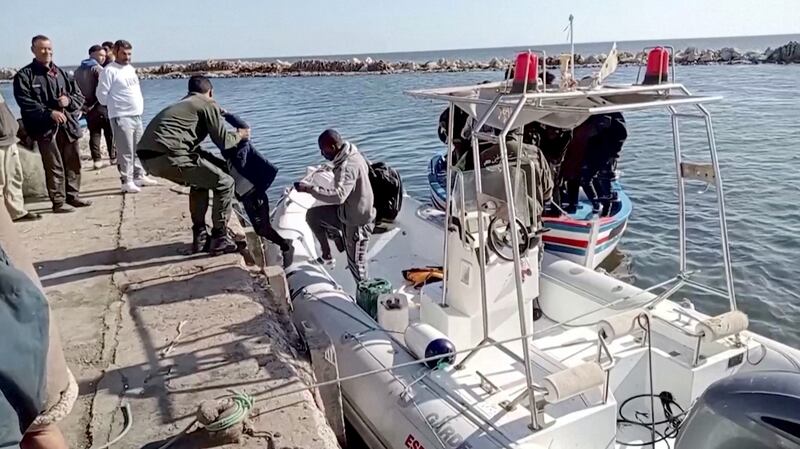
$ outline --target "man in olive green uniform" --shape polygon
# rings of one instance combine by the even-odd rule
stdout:
[[[226,224],[231,213],[234,190],[234,182],[231,176],[212,162],[199,145],[208,136],[221,151],[235,148],[242,138],[249,138],[249,130],[239,130],[235,133],[226,130],[220,107],[213,98],[213,89],[210,81],[202,76],[192,76],[189,81],[189,94],[180,101],[164,109],[150,122],[137,146],[137,155],[148,173],[190,187],[190,212],[193,225],[193,252],[208,250],[213,254],[233,252],[237,249],[235,242],[228,236]],[[213,192],[211,239],[209,243],[205,219],[209,204],[209,190]]]

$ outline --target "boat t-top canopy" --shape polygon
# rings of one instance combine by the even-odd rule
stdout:
[[[569,91],[549,90],[545,89],[540,92],[508,93],[509,81],[498,82],[467,86],[412,90],[405,93],[413,97],[451,102],[466,112],[475,120],[484,115],[496,101],[496,107],[486,120],[486,125],[494,128],[501,129],[508,125],[508,120],[524,96],[525,103],[511,128],[518,128],[533,122],[538,122],[559,128],[572,129],[584,122],[589,116],[608,113],[663,108],[672,108],[684,105],[701,105],[708,102],[722,100],[721,96],[694,96],[681,84],[676,83],[652,85],[604,85],[592,88],[579,88]]]

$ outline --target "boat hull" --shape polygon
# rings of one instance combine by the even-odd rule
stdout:
[[[292,241],[296,257],[286,272],[295,323],[299,330],[311,326],[327,333],[333,345],[340,378],[410,363],[411,365],[341,382],[345,415],[373,449],[442,448],[574,448],[601,449],[629,447],[614,441],[648,438],[647,432],[633,436],[621,434],[616,421],[619,401],[643,392],[647,371],[645,349],[630,336],[609,346],[618,360],[610,379],[611,393],[608,402],[601,402],[599,391],[576,397],[574,401],[547,407],[548,425],[535,433],[529,430],[525,406],[509,412],[497,406],[504,397],[514,397],[525,383],[518,366],[503,359],[503,354],[494,348],[481,351],[464,370],[429,370],[405,347],[402,336],[383,329],[353,300],[354,284],[340,254],[333,269],[316,264],[317,251],[313,236],[304,219],[307,209],[319,204],[308,195],[292,192],[276,206],[272,223],[281,234]],[[622,296],[639,294],[642,301],[653,298],[635,287],[553,255],[546,255],[540,277],[540,303],[547,315],[534,326],[543,333],[533,340],[533,362],[538,380],[548,373],[537,370],[571,366],[597,356],[597,321],[638,304],[604,308]],[[741,371],[800,370],[800,351],[750,332],[743,332],[748,350],[729,343],[710,343],[703,349],[708,357],[697,367],[691,365],[692,340],[671,327],[690,314],[699,320],[707,316],[664,299],[651,313],[668,319],[655,320],[654,330],[654,348],[656,391],[670,390],[687,406],[715,380]],[[394,229],[373,236],[368,253],[372,277],[388,278],[398,293],[406,294],[410,301],[418,301],[426,293],[405,290],[400,274],[402,269],[436,263],[443,240],[442,213],[407,197]],[[484,375],[501,393],[487,394],[470,371]],[[551,326],[556,322],[572,322],[566,329]],[[584,315],[600,306],[603,315]],[[411,320],[421,319],[418,311]],[[655,447],[666,448],[666,442]]]
[[[354,287],[350,280],[334,279],[331,272],[315,262],[317,255],[313,236],[305,221],[305,211],[316,203],[309,195],[294,192],[277,204],[272,223],[282,235],[291,240],[295,250],[294,262],[285,270],[293,312],[293,321],[299,330],[310,326],[322,330],[330,337],[335,349],[339,376],[344,377],[415,361],[414,356],[391,334],[377,329],[377,323],[355,303],[353,296],[342,289],[343,283],[351,293]],[[422,364],[414,364],[405,368],[375,374],[342,383],[343,403],[346,417],[373,449],[440,448],[443,442],[447,448],[459,449],[508,447],[489,433],[484,432],[467,418],[459,415],[459,411],[438,393],[438,387],[428,379],[418,380],[431,371]],[[453,417],[445,423],[439,422],[446,417]]]
[[[591,204],[587,199],[582,198],[577,213],[558,217],[543,217],[544,227],[550,230],[541,236],[547,252],[585,266],[596,268],[613,252],[619,243],[626,229],[628,220],[632,211],[632,202],[619,184],[615,183],[614,188],[618,195],[621,205],[620,210],[612,216],[599,218],[599,231],[593,240],[592,235]],[[446,210],[446,170],[444,156],[440,154],[431,158],[428,168],[428,176],[431,203],[440,210]]]

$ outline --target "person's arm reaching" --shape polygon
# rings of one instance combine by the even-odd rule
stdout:
[[[340,179],[330,188],[324,187],[317,185],[311,185],[305,190],[309,193],[317,200],[333,204],[343,204],[354,188],[357,180],[358,172],[357,167],[348,165],[345,161],[340,169],[342,169]]]
[[[95,93],[98,102],[103,106],[107,106],[107,101],[112,81],[112,77],[111,70],[107,68],[100,73],[98,84]]]
[[[240,134],[230,132],[226,129],[223,121],[221,112],[219,108],[216,104],[210,103],[203,109],[203,113],[209,135],[213,143],[223,152],[232,148],[235,148],[242,138]]]

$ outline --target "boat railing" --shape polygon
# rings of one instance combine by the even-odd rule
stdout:
[[[447,101],[467,107],[471,105],[488,106],[493,111],[498,107],[513,109],[523,99],[523,110],[533,110],[541,112],[593,115],[615,112],[642,110],[672,106],[695,105],[721,100],[722,96],[705,96],[693,95],[681,83],[668,83],[653,85],[607,85],[597,88],[580,88],[568,91],[551,91],[515,93],[499,93],[492,99],[480,97],[477,93],[480,89],[498,89],[505,86],[504,81],[482,85],[408,91],[408,95],[418,98]],[[635,95],[642,94],[642,100],[625,102],[613,102],[613,97]],[[599,100],[578,106],[563,104],[571,100]],[[481,128],[476,126],[476,130]]]
[[[721,99],[715,96],[695,96],[682,85],[675,82],[655,85],[604,86],[563,91],[541,91],[510,93],[497,89],[506,86],[505,81],[475,86],[418,90],[406,92],[413,97],[446,101],[450,103],[450,122],[448,139],[447,174],[447,222],[449,227],[453,204],[453,172],[461,192],[459,197],[462,239],[466,238],[466,219],[465,176],[453,168],[451,157],[453,149],[453,118],[456,105],[473,115],[471,139],[474,167],[481,167],[479,138],[499,145],[505,202],[513,261],[520,335],[535,334],[532,326],[530,332],[524,315],[523,278],[517,206],[514,197],[510,164],[508,157],[507,135],[513,129],[520,129],[529,122],[541,120],[550,113],[569,117],[576,124],[582,123],[584,116],[649,109],[666,109],[672,119],[674,155],[678,181],[680,256],[678,276],[661,284],[666,290],[651,301],[651,308],[686,286],[692,286],[713,294],[728,298],[731,311],[737,310],[733,281],[722,184],[711,116],[704,103]],[[710,287],[689,278],[686,245],[686,205],[684,182],[693,178],[685,175],[680,140],[679,119],[696,118],[704,121],[713,177],[710,181],[716,189],[727,292]],[[480,290],[483,322],[483,340],[458,365],[463,367],[479,350],[491,345],[513,354],[489,335],[486,266],[486,226],[483,215],[487,213],[479,203],[476,208],[477,216]],[[529,350],[532,342],[526,337],[521,339],[522,357],[515,355],[516,359],[524,365],[527,390],[532,392],[535,386]],[[541,430],[541,420],[536,416],[536,405],[533,394],[529,394],[531,416],[530,429]],[[480,170],[476,170],[474,181],[476,201],[481,201],[484,190]],[[491,126],[500,130],[497,135],[489,136],[480,131],[492,118]],[[698,113],[688,114],[678,111],[679,107],[694,107]],[[498,93],[492,98],[481,97],[481,93],[488,93],[492,88]],[[445,262],[449,251],[447,238],[445,238]],[[528,115],[522,115],[523,111],[536,112]],[[616,301],[605,305],[610,308]],[[537,182],[531,179],[532,186]]]
[[[447,172],[446,195],[446,206],[444,247],[443,274],[444,278],[442,288],[441,307],[447,307],[447,290],[449,270],[448,271],[449,264],[447,255],[449,246],[447,233],[449,232],[451,225],[453,204],[451,200],[454,188],[450,180],[452,170],[450,166],[451,162],[451,151],[446,156],[446,162],[448,166]],[[467,234],[465,229],[466,223],[465,215],[466,205],[464,194],[464,183],[463,174],[460,170],[456,170],[454,182],[458,185],[460,207],[458,212],[459,230],[459,237],[464,244]]]
[[[507,119],[498,136],[499,147],[507,216],[510,230],[513,257],[515,289],[519,319],[520,335],[528,335],[525,301],[523,294],[522,264],[520,252],[516,205],[515,205],[506,140],[506,136],[515,127],[515,123],[526,103],[526,98],[524,93],[519,99]],[[486,268],[486,230],[484,224],[484,209],[478,205],[477,210],[477,221],[479,244],[479,265],[483,334],[482,344],[496,342],[489,334]],[[499,343],[496,347],[523,364],[526,378],[526,391],[532,392],[534,383],[530,352],[530,340],[522,338],[522,358]],[[479,138],[474,132],[471,137],[473,162],[476,172],[474,180],[476,199],[480,199],[483,192],[479,143]],[[481,130],[506,95],[497,95],[488,108],[476,121],[472,130]],[[533,394],[528,394],[530,417],[529,427],[533,430],[539,430],[542,426],[536,410],[536,402]],[[458,365],[463,367],[480,349],[474,349]],[[535,178],[530,181],[535,185]]]

